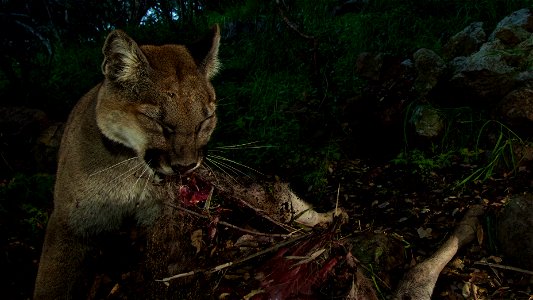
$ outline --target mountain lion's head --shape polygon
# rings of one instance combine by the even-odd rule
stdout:
[[[143,158],[156,173],[167,175],[189,173],[201,164],[205,147],[215,127],[217,120],[215,112],[215,92],[209,80],[216,74],[218,67],[218,50],[220,38],[219,27],[214,26],[209,36],[188,47],[182,45],[138,46],[135,41],[122,31],[116,30],[109,34],[103,48],[105,58],[102,65],[102,70],[105,76],[104,88],[100,89],[96,111],[97,124],[102,133],[110,140],[134,150],[138,157]]]

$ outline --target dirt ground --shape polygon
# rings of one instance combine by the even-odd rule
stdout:
[[[444,241],[470,205],[481,204],[487,210],[482,220],[483,228],[475,241],[463,248],[441,274],[434,293],[433,299],[531,299],[533,292],[532,275],[511,268],[520,266],[500,253],[494,237],[494,221],[510,196],[531,191],[533,184],[529,166],[523,167],[515,174],[500,174],[484,182],[473,182],[461,187],[456,186],[456,182],[472,172],[476,166],[460,164],[436,171],[424,172],[417,168],[387,163],[373,163],[365,160],[338,161],[330,166],[327,187],[320,190],[296,186],[304,199],[317,204],[317,210],[334,208],[337,204],[347,212],[349,219],[328,236],[329,240],[344,241],[349,239],[350,251],[359,263],[359,269],[370,281],[380,299],[388,299],[398,281],[408,268],[431,255]],[[264,262],[274,257],[282,247],[276,247],[262,254],[263,250],[281,243],[275,236],[279,228],[243,209],[228,209],[223,202],[218,202],[216,218],[196,220],[192,224],[203,231],[209,242],[195,242],[193,236],[188,242],[199,251],[192,252],[191,271],[201,269],[205,271],[229,262],[236,263],[218,272],[211,272],[207,280],[216,281],[214,289],[202,291],[223,299],[238,299],[244,295],[250,296],[259,280],[253,270],[264,266]],[[146,250],[143,232],[130,228],[103,241],[99,255],[105,258],[95,268],[97,274],[93,281],[91,299],[125,299],[143,289],[144,269],[139,263]],[[8,268],[2,272],[9,297],[4,299],[29,299],[38,262],[39,249],[35,245],[14,239],[3,249]],[[263,239],[256,237],[253,241],[254,247],[235,247],[235,243],[244,233],[224,225],[221,220],[241,228],[250,228],[271,234]],[[344,285],[340,280],[324,280],[321,288],[330,295],[341,296],[342,291],[330,292]],[[258,256],[239,264],[242,257]],[[314,236],[325,236],[327,230]],[[119,249],[132,249],[126,254]],[[308,299],[322,299],[317,296]],[[497,267],[487,265],[497,263]]]

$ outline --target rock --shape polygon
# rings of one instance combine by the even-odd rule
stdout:
[[[382,233],[365,232],[361,234],[354,234],[348,241],[350,244],[350,251],[362,262],[366,265],[372,264],[379,270],[384,271],[383,274],[389,274],[389,272],[407,263],[406,256],[394,255],[402,251],[403,245],[389,235]],[[387,280],[391,280],[388,277]]]
[[[533,89],[525,87],[511,91],[507,96],[505,96],[502,102],[502,107],[501,109],[502,115],[512,123],[520,123],[525,120],[533,122]]]
[[[499,40],[484,43],[479,51],[467,57],[458,57],[452,60],[450,64],[453,70],[453,74],[450,80],[451,87],[465,93],[473,99],[471,100],[488,99],[495,100],[505,96],[513,87],[517,81],[516,77],[519,72],[518,69],[507,64],[507,58],[513,55],[506,51],[504,47]]]
[[[434,88],[438,82],[446,67],[444,62],[441,57],[437,55],[434,51],[427,49],[423,48],[418,50],[413,54],[414,64],[418,74],[417,78],[415,80],[415,88],[419,93],[423,95],[427,94],[430,90]]]
[[[497,238],[502,252],[512,261],[513,265],[519,267],[527,269],[533,269],[533,230],[530,229],[533,228],[533,195],[528,194],[518,195],[511,198],[503,210],[502,214],[498,217]]]
[[[530,166],[532,161],[533,161],[533,146],[528,143],[515,142],[512,144],[513,150],[514,158],[517,163],[517,170],[523,170],[521,169],[527,170],[527,168],[532,169],[531,168],[526,166]],[[522,168],[525,166],[526,168]]]
[[[467,56],[477,51],[484,42],[486,42],[487,38],[485,31],[483,29],[483,22],[474,22],[468,26],[460,32],[451,37],[449,41],[444,45],[443,50],[443,56],[448,59],[459,56]]]
[[[533,15],[529,9],[522,9],[517,11],[506,17],[499,22],[494,30],[489,37],[489,42],[497,39],[501,40],[504,44],[509,45],[515,45],[527,39],[533,30]]]
[[[531,69],[533,62],[533,17],[529,9],[521,9],[502,19],[490,36],[487,42],[482,45],[478,51],[468,56],[460,56],[451,60],[450,64],[452,71],[452,75],[448,86],[464,98],[472,102],[479,101],[489,101],[497,102],[515,88],[532,80]]]
[[[414,73],[413,63],[411,60],[396,56],[383,53],[376,53],[363,52],[358,55],[355,66],[356,73],[359,77],[373,81],[372,84],[383,84],[388,86],[393,82],[412,81]]]
[[[431,107],[427,105],[422,105],[415,108],[411,121],[413,122],[416,131],[418,135],[426,137],[435,137],[439,135],[442,131],[444,127],[444,123],[440,114],[437,109]]]
[[[489,117],[525,123],[533,135],[533,126],[527,124],[533,121],[533,114],[530,110],[531,95],[523,88],[533,89],[533,35],[531,22],[531,11],[526,9],[518,11],[502,19],[489,40],[481,22],[472,23],[450,39],[443,49],[445,59],[428,49],[420,49],[413,54],[411,60],[393,58],[384,53],[361,53],[357,59],[355,68],[358,76],[368,80],[360,95],[344,105],[341,123],[355,141],[364,140],[368,144],[379,145],[376,136],[390,144],[390,138],[397,126],[403,126],[403,114],[406,104],[413,99],[419,99],[444,107],[459,107],[468,106],[475,110],[481,107],[484,111],[503,114]],[[413,116],[412,123],[419,136],[432,138],[441,135],[444,129],[444,118],[435,110],[429,106],[420,108]],[[513,43],[503,34],[508,31],[515,34],[516,39]],[[427,138],[419,140],[426,143]],[[507,97],[512,91],[516,91]]]
[[[516,80],[521,80],[532,85],[533,85],[533,81],[530,79],[533,79],[533,33],[531,33],[528,38],[513,48],[515,52],[514,56],[508,56],[508,63],[520,69],[525,73],[518,75],[524,77]]]

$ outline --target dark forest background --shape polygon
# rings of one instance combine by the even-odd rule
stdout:
[[[210,147],[231,148],[223,155],[239,163],[233,167],[252,173],[240,163],[269,176],[278,176],[290,182],[298,191],[315,195],[320,202],[320,193],[328,183],[326,178],[332,164],[345,160],[366,159],[403,164],[422,174],[447,165],[451,159],[483,161],[484,157],[475,157],[474,149],[489,117],[482,108],[474,112],[463,109],[459,115],[470,125],[455,138],[453,127],[437,139],[421,142],[411,139],[408,122],[411,104],[421,100],[415,96],[405,95],[400,125],[385,130],[367,122],[363,115],[350,114],[346,107],[368,89],[368,81],[356,72],[357,59],[362,52],[380,53],[397,60],[411,57],[417,49],[428,48],[439,54],[449,38],[473,22],[481,20],[486,28],[492,28],[505,16],[521,8],[532,7],[532,0],[361,0],[284,0],[272,1],[250,0],[111,0],[93,1],[71,0],[2,0],[0,4],[0,106],[5,111],[16,106],[38,110],[39,127],[64,122],[77,100],[102,79],[100,67],[102,59],[101,48],[106,35],[113,29],[122,28],[140,44],[189,43],[201,36],[215,23],[220,24],[222,32],[220,55],[222,69],[213,82],[217,91],[219,124]],[[26,298],[30,295],[47,217],[52,207],[55,152],[36,147],[39,128],[14,128],[5,120],[0,120],[3,127],[0,139],[0,247],[1,289],[16,298]],[[353,135],[355,125],[368,134]],[[354,125],[353,118],[362,120]]]

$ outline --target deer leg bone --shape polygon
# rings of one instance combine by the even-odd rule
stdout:
[[[455,255],[459,248],[472,241],[476,235],[477,229],[479,225],[478,217],[482,215],[484,211],[482,205],[476,205],[469,208],[465,215],[458,225],[453,233],[443,245],[429,258],[413,267],[409,272],[405,274],[398,286],[393,299],[404,300],[408,299],[415,300],[430,300],[436,282],[441,271],[446,265]]]

